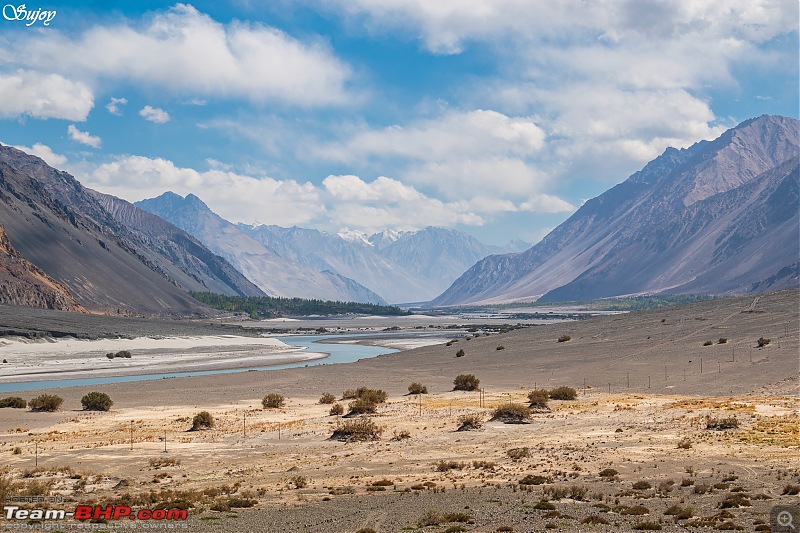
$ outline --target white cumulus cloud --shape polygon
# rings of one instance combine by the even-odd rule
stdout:
[[[459,198],[477,192],[521,197],[540,190],[547,181],[547,177],[531,161],[546,144],[546,132],[529,117],[513,117],[491,110],[480,109],[471,111],[450,110],[437,117],[415,121],[405,125],[395,125],[378,129],[362,127],[343,140],[321,146],[317,151],[319,156],[327,159],[355,164],[365,161],[401,160],[400,169],[394,167],[403,179],[428,188],[432,188],[451,198]]]
[[[167,112],[162,109],[153,107],[149,105],[145,105],[139,112],[139,115],[143,117],[145,120],[156,123],[161,124],[165,123],[171,120],[170,116]]]
[[[195,99],[201,97],[242,98],[261,103],[271,101],[307,106],[347,103],[349,95],[345,86],[351,75],[351,68],[337,57],[325,42],[313,39],[300,41],[275,28],[261,24],[236,21],[224,24],[188,5],[179,3],[167,11],[145,16],[141,21],[126,21],[109,25],[93,25],[74,37],[55,31],[22,33],[3,43],[10,53],[0,56],[0,64],[24,64],[26,68],[79,76],[95,84],[107,80],[130,80],[144,85],[157,87]]]
[[[45,161],[49,165],[58,169],[63,169],[69,159],[63,155],[55,153],[49,146],[41,143],[35,143],[32,147],[24,146],[13,146],[14,148],[38,157]]]
[[[81,131],[73,124],[68,126],[68,133],[71,140],[95,148],[99,148],[102,143],[100,136],[94,136],[86,132]]]
[[[127,104],[128,102],[126,98],[118,98],[112,97],[107,105],[105,106],[109,113],[116,115],[121,115],[122,113],[121,107]]]
[[[309,183],[301,183],[291,180],[278,180],[264,176],[254,176],[239,174],[231,171],[214,169],[203,171],[177,166],[170,160],[137,156],[122,156],[112,162],[99,165],[82,173],[80,179],[86,186],[132,201],[157,196],[168,190],[183,195],[192,193],[200,197],[216,212],[231,222],[251,222],[258,220],[264,223],[289,225],[306,223],[318,216],[325,207],[321,204],[319,190]]]
[[[47,74],[23,69],[19,69],[11,73],[0,73],[0,117],[5,118],[26,115],[39,119],[63,119],[83,122],[94,105],[92,90],[85,83],[73,81],[57,74]]]

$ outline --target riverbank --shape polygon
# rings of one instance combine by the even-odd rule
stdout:
[[[177,372],[192,372],[269,366],[313,361],[327,357],[326,353],[309,351],[302,347],[292,346],[273,338],[218,335],[189,337],[144,337],[90,340],[62,338],[32,339],[8,337],[0,339],[0,391],[3,384],[33,381],[103,378],[114,376],[131,376]],[[121,352],[128,356],[108,357]]]

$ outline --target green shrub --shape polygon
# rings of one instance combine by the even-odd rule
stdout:
[[[332,416],[342,415],[344,413],[344,409],[342,405],[338,403],[336,403],[331,406],[329,413]]]
[[[719,344],[726,344],[728,341],[728,339],[723,337],[720,337],[718,341]]]
[[[84,410],[105,411],[109,411],[113,403],[110,397],[105,393],[95,391],[88,393],[82,397],[81,402]]]
[[[660,524],[653,522],[641,522],[633,526],[633,529],[638,530],[660,530],[663,528]]]
[[[59,409],[64,399],[54,395],[43,394],[29,401],[28,405],[32,411],[41,412],[53,412]]]
[[[379,440],[381,434],[383,429],[376,425],[372,419],[368,417],[363,417],[353,420],[348,420],[337,425],[330,439],[347,442]]]
[[[456,353],[456,357],[461,357],[465,356],[465,352],[463,349],[459,349]]]
[[[349,411],[347,415],[345,415],[349,417],[363,414],[371,414],[376,413],[377,407],[376,403],[367,399],[357,398],[348,404]]]
[[[434,470],[438,472],[447,472],[451,470],[460,470],[464,469],[467,465],[467,463],[449,460],[439,460],[434,465]]]
[[[558,341],[559,343],[566,342],[571,340],[571,336],[567,335],[561,335],[558,339]]]
[[[474,413],[459,416],[458,420],[459,426],[456,431],[467,431],[481,429],[483,421],[481,415]]]
[[[708,416],[706,420],[706,429],[717,430],[735,429],[739,427],[739,421],[735,416],[731,416],[723,418],[717,418]]]
[[[800,485],[791,483],[790,483],[786,485],[785,486],[781,494],[784,495],[796,495],[800,494]]]
[[[427,387],[420,383],[414,382],[408,386],[408,390],[409,394],[427,394],[428,392]]]
[[[559,387],[549,391],[549,395],[550,399],[557,400],[575,400],[577,397],[577,392],[575,388],[564,386]]]
[[[762,335],[757,341],[757,346],[759,347],[763,347],[771,343],[771,339],[765,338]]]
[[[285,404],[285,398],[282,394],[276,393],[268,393],[262,400],[262,404],[263,408],[282,408]]]
[[[110,359],[119,358],[131,358],[132,356],[131,352],[127,350],[123,350],[115,353],[114,352],[110,352],[106,354],[106,357]]]
[[[504,349],[506,348],[502,345],[500,345],[496,347],[496,351],[506,350]]]
[[[591,515],[581,520],[581,524],[598,525],[602,524],[603,525],[607,525],[610,523],[601,516],[597,515]]]
[[[514,448],[507,450],[507,454],[513,461],[517,461],[530,456],[530,447],[522,447],[520,448]]]
[[[634,483],[633,482],[632,488],[635,490],[647,490],[651,488],[652,488],[652,486],[649,482],[642,480]]]
[[[603,478],[613,478],[617,476],[618,475],[618,471],[616,469],[612,468],[606,468],[599,472],[599,476]]]
[[[692,517],[694,513],[694,509],[692,506],[682,507],[677,504],[670,506],[665,512],[664,510],[664,515],[673,516],[678,520],[684,520],[688,519]]]
[[[348,389],[343,392],[342,399],[344,400],[349,399],[353,399],[357,397],[357,391],[354,389]]]
[[[530,403],[529,407],[536,409],[548,409],[549,393],[546,389],[540,389],[529,392],[528,399]]]
[[[387,398],[387,394],[385,391],[378,389],[372,389],[362,386],[357,389],[349,389],[344,391],[343,395],[343,399],[360,399],[372,402],[373,403],[384,403]]]
[[[714,344],[713,341],[709,340],[708,340],[703,343],[703,346],[710,346]]]
[[[323,394],[319,400],[320,405],[321,404],[332,404],[335,402],[336,398],[333,394],[327,392]]]
[[[9,397],[0,399],[0,408],[18,408],[23,409],[27,407],[27,401],[20,397]]]
[[[437,525],[444,521],[442,514],[438,511],[433,509],[429,509],[417,522],[418,527],[423,527]]]
[[[553,483],[552,482],[551,478],[545,476],[528,474],[519,481],[519,485],[540,485],[549,483]]]
[[[191,431],[195,431],[214,428],[215,424],[215,421],[212,415],[207,411],[202,411],[193,417]]]
[[[617,513],[623,515],[629,515],[638,516],[642,515],[649,514],[649,509],[644,506],[640,505],[636,505],[632,506],[618,506],[613,509]]]
[[[460,374],[453,380],[454,386],[454,390],[474,391],[478,389],[480,384],[480,380],[475,376],[471,374]]]
[[[508,424],[515,424],[528,423],[531,415],[529,408],[521,404],[509,402],[498,407],[494,410],[491,419],[492,421],[499,420]]]

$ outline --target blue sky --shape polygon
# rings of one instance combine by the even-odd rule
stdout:
[[[48,25],[13,19],[20,3],[7,5],[0,20],[0,142],[21,147],[72,173],[87,186],[133,201],[165,192],[194,193],[228,220],[314,227],[334,231],[344,226],[370,232],[386,228],[409,230],[431,225],[453,227],[495,244],[515,238],[536,242],[584,202],[621,181],[670,146],[682,147],[714,137],[742,120],[767,113],[798,117],[798,3],[794,0],[629,0],[588,2],[580,0],[250,0],[188,3],[36,0],[25,9],[57,12]]]

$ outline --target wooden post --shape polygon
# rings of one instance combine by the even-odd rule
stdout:
[[[627,372],[627,388],[630,388],[630,374],[631,373]]]
[[[665,365],[665,370],[664,374],[665,378],[665,382],[668,381],[667,369],[667,365]]]
[[[281,440],[281,424],[282,423],[278,422],[278,439]]]
[[[133,450],[133,422],[131,419],[130,424],[130,449]]]
[[[648,376],[648,389],[652,388],[651,387],[651,376]]]
[[[718,373],[721,373],[721,362],[718,362]]]
[[[684,367],[684,381],[686,381],[686,370]]]
[[[247,438],[246,437],[246,410],[247,409],[243,410],[243,437]]]
[[[703,371],[703,359],[701,356],[700,361],[700,372],[702,375]]]
[[[38,441],[35,441],[35,466],[38,467]]]
[[[611,384],[609,381],[608,386],[608,392],[610,395],[611,391]]]
[[[167,430],[165,430],[164,433],[164,453],[167,453]]]

